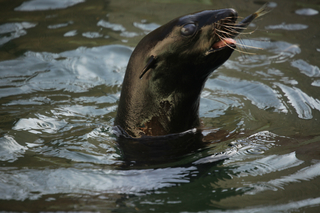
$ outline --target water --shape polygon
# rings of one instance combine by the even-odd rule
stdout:
[[[25,1],[20,0],[0,3],[0,175],[0,210],[5,212],[14,211],[75,211],[134,212],[318,212],[320,205],[319,189],[320,185],[319,137],[320,101],[319,91],[320,83],[319,59],[320,54],[319,7],[316,1],[274,1],[268,4],[273,8],[271,13],[254,22],[247,31],[253,34],[242,35],[240,43],[262,49],[245,48],[254,55],[234,52],[230,60],[210,77],[202,94],[200,113],[209,145],[207,149],[199,150],[175,161],[159,164],[124,164],[112,129],[123,78],[128,60],[133,49],[142,36],[177,16],[205,9],[234,7],[243,18],[262,6],[263,1],[129,1],[125,0],[97,1],[71,0],[61,1],[39,0]]]

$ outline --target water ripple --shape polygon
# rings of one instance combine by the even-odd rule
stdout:
[[[39,118],[21,118],[15,125],[12,129],[17,130],[23,130],[28,131],[34,134],[40,134],[44,132],[49,133],[55,133],[63,128],[67,125],[67,122],[63,120],[59,120],[56,118],[47,117],[47,116],[39,114],[35,115]]]
[[[320,100],[315,98],[311,97],[304,92],[300,89],[295,87],[289,87],[279,83],[275,83],[275,85],[276,85],[281,88],[281,89],[285,94],[285,96],[289,99],[289,103],[293,106],[297,113],[299,118],[306,119],[313,119],[312,110],[315,109],[319,111],[320,111]]]
[[[28,11],[47,10],[61,9],[66,8],[83,2],[86,0],[66,0],[62,1],[50,0],[29,0],[31,1],[26,1],[21,4],[20,6],[15,8],[14,10],[17,11]]]
[[[302,73],[309,77],[320,77],[320,70],[318,66],[311,65],[307,62],[301,59],[297,59],[299,60],[294,60],[291,62],[291,66],[298,68],[301,72]]]
[[[4,161],[11,162],[15,161],[19,158],[17,157],[23,157],[23,156],[25,152],[28,148],[24,146],[22,146],[18,143],[15,140],[12,136],[6,135],[5,136],[0,138],[0,161]]]
[[[240,79],[223,76],[221,75],[214,79],[209,79],[205,87],[214,91],[218,91],[228,94],[237,94],[242,96],[251,101],[253,104],[262,109],[270,108],[274,108],[282,112],[286,112],[286,107],[282,104],[281,100],[279,100],[277,91],[274,90],[268,86],[260,82],[241,80]]]
[[[18,38],[27,34],[26,28],[27,29],[32,28],[36,26],[38,24],[34,23],[26,22],[22,22],[20,23],[8,23],[0,25],[0,46],[4,44],[13,39]]]
[[[252,157],[256,157],[263,154],[264,152],[268,150],[273,146],[275,146],[276,139],[280,137],[268,131],[261,131],[250,136],[246,138],[237,140],[230,143],[230,147],[224,151],[220,153],[215,153],[215,154],[198,160],[193,163],[195,165],[215,162],[224,159],[228,159],[224,163],[224,165],[228,166],[231,164],[240,160],[251,159]]]
[[[146,20],[142,20],[141,23],[135,22],[132,24],[136,27],[147,32],[150,32],[154,30],[159,27],[160,27],[160,25],[155,23],[146,23]]]
[[[32,169],[10,170],[0,170],[0,176],[2,177],[0,180],[0,199],[7,200],[23,200],[28,199],[33,200],[38,199],[43,195],[63,193],[83,193],[95,195],[104,193],[133,194],[140,195],[144,194],[144,191],[158,189],[172,186],[178,183],[185,183],[189,182],[187,175],[197,168],[193,167],[184,168],[179,168],[148,169],[144,170],[109,170],[103,169],[95,170],[67,168],[36,170]],[[166,174],[165,177],[161,174]],[[36,194],[32,192],[38,192]]]
[[[302,24],[291,24],[281,23],[283,24],[275,25],[271,25],[264,28],[269,29],[273,29],[271,30],[279,29],[292,31],[297,30],[303,30],[308,28],[308,25]]]
[[[291,153],[282,155],[272,155],[246,163],[242,163],[236,168],[232,171],[239,177],[244,177],[249,175],[251,176],[255,176],[259,175],[261,176],[272,172],[284,170],[290,168],[295,167],[303,163],[304,162],[296,158],[295,152]]]
[[[299,15],[304,15],[308,16],[317,15],[319,12],[317,10],[310,8],[301,8],[303,9],[299,9],[294,12]]]
[[[304,168],[300,170],[295,173],[276,179],[269,181],[268,183],[280,188],[281,188],[285,185],[296,182],[307,181],[315,178],[320,176],[320,163],[315,163],[315,164]]]
[[[59,53],[61,54],[28,52],[22,57],[9,61],[4,61],[0,62],[0,71],[2,74],[0,78],[1,87],[0,88],[0,97],[31,93],[35,91],[43,91],[47,90],[54,91],[60,90],[78,92],[88,91],[89,89],[99,85],[120,85],[122,81],[127,63],[132,50],[131,48],[119,45],[112,45],[96,48],[79,48],[75,50]],[[14,72],[10,71],[14,68]]]
[[[310,207],[314,207],[319,206],[320,202],[320,196],[315,198],[306,199],[302,200],[298,200],[293,202],[291,201],[287,203],[283,204],[273,205],[259,206],[247,207],[243,209],[232,210],[228,210],[228,212],[243,213],[255,213],[278,212],[300,212],[298,211],[305,212],[303,211],[304,209],[302,208]],[[226,211],[215,210],[211,210],[213,211],[207,211],[210,213],[223,213]]]

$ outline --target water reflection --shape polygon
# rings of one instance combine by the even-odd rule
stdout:
[[[21,6],[15,8],[16,11],[28,11],[47,10],[61,9],[65,8],[70,7],[77,4],[84,2],[86,0],[66,0],[62,1],[48,0],[44,1],[40,0],[32,0],[24,2],[20,5]]]
[[[301,59],[297,59],[299,60],[294,60],[291,62],[291,66],[292,66],[299,69],[301,73],[302,73],[308,76],[309,77],[320,77],[320,70],[318,66],[316,66],[312,65]]]
[[[268,29],[274,29],[272,30],[276,29],[289,30],[303,30],[308,28],[308,25],[300,24],[289,24],[283,23],[279,25],[272,25],[265,28]]]
[[[120,31],[122,32],[126,30],[122,25],[118,24],[113,24],[109,22],[102,20],[100,20],[97,24],[97,26],[101,26],[105,28],[108,28],[114,31]]]
[[[57,24],[51,25],[48,26],[49,29],[56,29],[68,26],[69,25],[74,23],[71,21],[70,22]]]
[[[319,12],[317,10],[310,8],[302,8],[304,9],[299,9],[295,11],[296,14],[301,15],[308,15],[306,16],[317,15]]]
[[[28,148],[20,145],[20,144],[15,141],[13,137],[9,136],[6,135],[6,136],[0,138],[0,161],[11,162],[12,162],[18,159],[18,157],[23,157],[23,155]]]
[[[95,86],[104,84],[109,86],[121,84],[127,62],[132,50],[124,46],[115,45],[113,46],[107,46],[100,48],[87,49],[82,47],[72,51],[63,52],[59,54],[27,52],[24,57],[9,61],[0,62],[0,71],[4,77],[0,79],[3,85],[7,86],[0,89],[2,91],[0,97],[10,96],[23,93],[27,94],[34,91],[57,90],[61,90],[77,92],[84,92]],[[14,73],[10,70],[14,66]]]
[[[166,187],[170,187],[180,183],[188,183],[189,181],[187,177],[190,172],[195,170],[195,167],[190,167],[188,168],[170,168],[143,170],[130,170],[126,171],[116,170],[103,170],[99,169],[95,170],[89,169],[76,169],[72,168],[64,169],[56,169],[34,170],[33,169],[21,170],[9,169],[4,171],[0,171],[1,176],[6,180],[10,182],[10,184],[6,184],[6,190],[0,193],[0,199],[19,200],[32,199],[30,200],[38,199],[42,196],[48,194],[73,193],[84,193],[93,195],[97,193],[116,193],[120,194],[124,193],[129,194],[145,194],[144,191],[149,190],[155,190]],[[21,186],[25,190],[20,190]],[[162,175],[166,173],[166,177]],[[33,192],[39,192],[36,194]]]
[[[270,16],[250,26],[254,33],[237,41],[241,44],[256,47],[243,49],[253,54],[248,56],[235,52],[228,62],[210,77],[201,96],[200,115],[203,122],[203,134],[208,139],[206,148],[199,149],[175,161],[156,164],[125,163],[112,128],[125,69],[133,48],[141,37],[170,19],[182,14],[210,8],[236,7],[242,17],[260,7],[259,2],[252,3],[242,2],[244,7],[233,2],[183,1],[160,2],[139,0],[142,4],[130,1],[93,1],[71,0],[63,1],[26,1],[3,12],[0,28],[0,196],[1,211],[106,211],[129,212],[139,211],[178,212],[262,212],[309,211],[319,208],[320,202],[318,189],[320,177],[318,138],[313,136],[319,135],[320,102],[318,92],[320,74],[317,49],[319,42],[316,38],[318,26],[317,3],[301,5],[292,1],[280,1],[268,3],[274,9]],[[216,133],[227,132],[221,140]],[[129,45],[119,45],[126,41]]]
[[[192,165],[184,167],[170,167],[154,169],[140,169],[120,170],[97,168],[95,169],[90,166],[86,168],[85,164],[78,168],[63,168],[51,169],[47,168],[43,170],[31,169],[24,169],[8,168],[0,171],[3,182],[2,183],[6,190],[0,193],[1,199],[15,199],[13,200],[37,199],[44,195],[48,194],[86,192],[87,193],[122,193],[139,195],[146,194],[151,190],[166,190],[167,187],[175,186],[192,182],[195,184],[205,183],[201,179],[205,177],[209,182],[214,181],[209,177],[215,176],[218,186],[220,181],[224,182],[223,173],[227,172],[225,176],[235,176],[239,178],[249,175],[254,176],[279,171],[300,165],[302,162],[295,158],[294,153],[281,156],[274,155],[259,159],[261,153],[239,154],[243,151],[240,151],[224,163],[224,169],[210,165],[212,159],[207,158]],[[58,157],[65,159],[70,159],[74,162],[95,162],[101,164],[106,161],[106,155],[97,156],[93,159],[94,155],[89,155],[78,151],[77,142],[72,142],[67,146],[66,142],[60,141],[53,141],[51,148],[44,144],[28,144],[29,148],[23,147],[19,145],[10,137],[5,137],[11,144],[10,149],[12,153],[15,151],[15,158],[20,157],[28,148],[30,152],[42,153],[46,156]],[[265,132],[252,136],[245,140],[234,142],[234,148],[242,150],[263,149],[266,151],[269,143],[274,144],[275,135]],[[91,143],[83,144],[82,142],[82,147],[89,151],[95,146]],[[97,132],[92,132],[88,134],[88,138],[103,137]],[[256,161],[251,161],[246,164],[241,163],[245,158],[249,159],[253,157],[258,158]],[[264,138],[264,143],[257,139]],[[17,190],[23,186],[23,190]],[[39,193],[33,194],[34,190]],[[109,155],[109,162],[112,161]],[[113,151],[109,146],[109,151]],[[219,172],[215,171],[217,168]],[[316,176],[320,175],[315,173]]]
[[[73,31],[66,32],[64,35],[64,37],[69,37],[77,35],[77,30],[71,30]]]
[[[0,25],[0,45],[2,45],[13,39],[18,38],[25,35],[27,33],[25,29],[27,29],[35,27],[38,24],[34,23],[26,22],[22,22],[20,23],[8,23]]]
[[[41,134],[42,132],[51,133],[55,133],[59,130],[63,128],[67,123],[64,121],[60,121],[54,118],[52,118],[38,114],[35,115],[39,117],[39,119],[36,118],[20,119],[13,128],[15,130],[23,130],[28,131],[34,134]],[[42,131],[37,131],[40,130]]]
[[[311,119],[313,117],[312,114],[312,110],[314,109],[320,111],[320,102],[319,100],[309,96],[305,93],[299,89],[295,87],[290,88],[290,87],[280,84],[275,84],[280,87],[285,94],[285,96],[289,99],[289,103],[291,103],[293,107],[294,107],[299,118],[307,119]]]
[[[97,32],[84,32],[86,33],[82,33],[82,36],[89,38],[96,38],[103,37],[103,35]]]
[[[160,27],[160,25],[155,23],[147,23],[147,21],[145,20],[141,20],[141,23],[135,22],[133,22],[133,25],[138,28],[147,32],[150,32],[154,30],[159,27]]]
[[[308,209],[313,209],[316,211],[317,207],[320,202],[320,197],[317,198],[307,199],[278,205],[268,205],[264,207],[260,207],[260,206],[242,209],[232,210],[227,211],[230,212],[236,212],[243,213],[241,212],[247,213],[251,212],[255,213],[274,212],[278,212],[297,211],[302,211],[307,208]],[[222,211],[219,210],[215,211],[209,211],[216,213],[224,212],[226,211]]]
[[[300,170],[295,173],[288,176],[281,177],[281,178],[269,181],[268,183],[278,187],[281,188],[285,187],[284,186],[289,184],[293,182],[307,181],[313,179],[317,178],[320,174],[320,163],[314,163],[316,164],[307,167]]]

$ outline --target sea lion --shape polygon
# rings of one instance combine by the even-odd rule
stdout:
[[[237,12],[233,9],[207,10],[179,17],[158,28],[147,35],[140,41],[134,50],[129,61],[124,79],[117,113],[114,124],[119,129],[132,138],[139,138],[147,136],[158,136],[184,132],[199,126],[199,111],[200,95],[208,76],[228,59],[236,47],[235,37],[255,18],[265,13],[263,8],[236,24]]]

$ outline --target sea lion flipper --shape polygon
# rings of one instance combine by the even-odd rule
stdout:
[[[143,76],[153,65],[154,65],[156,61],[156,57],[152,55],[151,55],[148,61],[146,66],[144,68],[139,77],[141,80]]]

